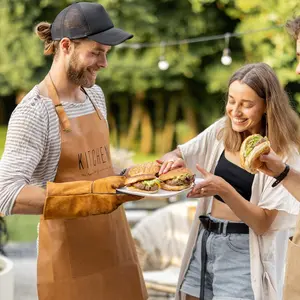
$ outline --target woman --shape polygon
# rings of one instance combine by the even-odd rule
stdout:
[[[294,227],[296,216],[299,210],[298,202],[280,185],[272,189],[274,179],[261,173],[253,175],[241,168],[239,154],[241,144],[246,137],[256,133],[267,135],[274,150],[284,158],[293,166],[300,164],[299,156],[296,150],[300,145],[298,117],[289,105],[289,101],[272,69],[263,63],[245,65],[230,78],[225,116],[193,139],[162,157],[160,173],[182,166],[190,167],[197,175],[205,179],[194,187],[187,197],[200,198],[197,209],[181,270],[176,299],[182,299],[185,294],[187,300],[198,299],[204,300],[267,299],[272,300],[281,299],[284,262],[289,229]]]

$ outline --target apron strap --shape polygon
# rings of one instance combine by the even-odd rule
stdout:
[[[70,122],[64,109],[59,99],[57,91],[55,86],[49,73],[45,78],[45,83],[47,87],[49,96],[52,100],[53,104],[55,105],[55,109],[61,124],[63,131],[68,132],[72,131],[71,130],[71,127]]]
[[[205,277],[207,262],[207,253],[206,248],[207,240],[210,234],[210,233],[208,230],[204,229],[204,232],[202,237],[201,246],[201,273],[200,292],[200,300],[204,300],[205,282]]]
[[[100,120],[102,120],[102,115],[98,108],[94,102],[83,87],[81,87],[82,92],[88,97],[92,104]]]

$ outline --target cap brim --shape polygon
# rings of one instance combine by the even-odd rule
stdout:
[[[105,45],[115,46],[133,37],[133,35],[126,32],[121,29],[113,27],[103,32],[88,36],[87,38],[89,39]]]

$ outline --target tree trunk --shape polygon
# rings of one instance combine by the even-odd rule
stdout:
[[[149,111],[144,108],[141,124],[141,143],[140,148],[142,153],[147,154],[151,153],[152,149],[153,132],[151,119],[150,116]]]
[[[17,91],[15,103],[18,104],[19,104],[27,93],[24,91],[19,91],[18,93]]]
[[[164,125],[163,137],[161,141],[161,152],[164,153],[171,151],[173,146],[173,140],[176,127],[176,120],[179,103],[179,101],[178,96],[171,96],[171,98],[169,102],[169,106],[167,114],[165,126]]]
[[[127,149],[131,149],[135,150],[135,138],[136,138],[143,113],[142,106],[142,102],[145,98],[145,94],[142,92],[138,93],[137,93],[133,103],[133,109],[132,111],[130,124],[128,132],[127,141]]]
[[[128,129],[129,115],[129,104],[128,97],[124,97],[124,96],[118,100],[119,104],[120,112],[119,110],[120,122],[119,139],[119,143],[121,148],[126,148],[127,146]]]
[[[182,138],[182,142],[184,143],[196,136],[198,132],[198,129],[196,115],[195,111],[192,107],[188,106],[185,106],[183,103],[182,108],[183,112],[185,121],[188,126],[188,131]]]
[[[156,95],[155,100],[155,117],[154,121],[155,127],[155,153],[162,153],[162,146],[164,123],[164,106],[163,95],[164,94],[160,93]]]
[[[193,106],[193,102],[194,104],[195,100],[191,94],[187,83],[186,81],[183,90],[183,97],[181,101],[181,107],[183,114],[184,118],[182,130],[181,129],[180,135],[177,135],[177,139],[179,144],[185,143],[186,142],[191,139],[197,135],[198,131],[196,112],[195,108]]]
[[[116,123],[115,118],[111,113],[108,113],[108,118],[110,134],[110,141],[112,145],[116,147],[118,144],[118,136]]]

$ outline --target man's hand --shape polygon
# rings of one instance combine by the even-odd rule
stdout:
[[[121,205],[126,202],[139,200],[141,197],[125,194],[118,194],[116,189],[124,186],[125,180],[125,176],[111,176],[92,181],[79,181],[63,183],[59,183],[47,182],[47,192],[43,214],[45,219],[58,219],[63,218],[67,219],[72,218],[84,217],[92,215],[108,214],[117,209]]]
[[[124,176],[110,176],[112,177],[108,177],[100,179],[99,179],[93,182],[93,189],[92,189],[94,194],[104,194],[105,196],[105,193],[112,194],[116,194],[118,201],[117,203],[120,204],[130,201],[136,201],[142,199],[143,197],[131,195],[129,194],[121,194],[117,193],[116,189],[121,188],[125,186],[125,181],[126,177]]]
[[[260,160],[264,163],[262,167],[258,169],[261,172],[269,176],[276,177],[277,177],[284,171],[285,167],[285,165],[279,156],[272,150],[267,154],[265,154],[260,156]]]

